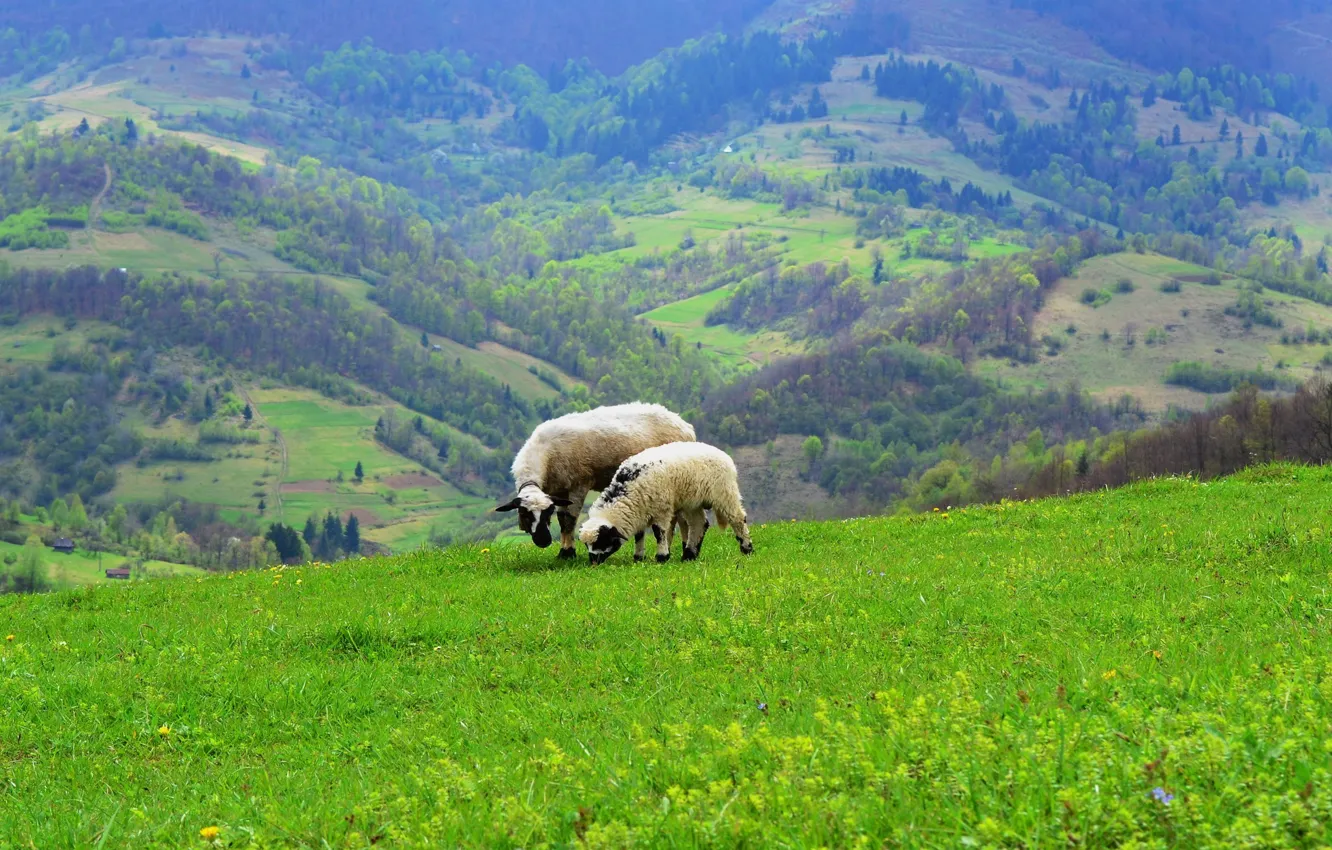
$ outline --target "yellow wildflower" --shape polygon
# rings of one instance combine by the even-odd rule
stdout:
[[[163,724],[158,730],[159,735],[163,737],[167,737],[171,734],[171,730],[168,724]]]
[[[199,833],[201,838],[208,841],[218,838],[220,834],[220,829],[215,826],[208,826],[201,829]]]
[[[15,640],[15,635],[13,634],[8,634],[5,638],[7,642],[11,642]]]
[[[1111,669],[1103,674],[1103,680],[1110,680],[1116,678],[1118,672],[1114,669]]]
[[[487,554],[491,551],[490,550],[489,548],[484,548],[481,550],[481,554]]]

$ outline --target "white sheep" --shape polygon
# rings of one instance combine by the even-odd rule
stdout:
[[[679,524],[684,538],[684,560],[697,559],[708,525],[703,511],[711,509],[721,529],[731,528],[744,555],[753,552],[734,461],[722,450],[699,442],[678,442],[645,450],[626,460],[589,512],[589,517],[580,530],[579,537],[587,545],[592,564],[602,563],[632,537],[640,542],[644,531],[650,527],[657,539],[657,562],[669,561],[674,524]]]
[[[520,528],[531,535],[534,544],[545,549],[552,541],[548,522],[557,508],[561,534],[560,559],[574,558],[574,532],[588,491],[605,489],[624,460],[646,449],[669,443],[696,440],[695,429],[678,415],[657,404],[631,403],[562,416],[538,425],[515,458],[512,469],[517,495],[513,500],[496,508],[500,512],[518,510]],[[637,554],[642,555],[641,534]]]

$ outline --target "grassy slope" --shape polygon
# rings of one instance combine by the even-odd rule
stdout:
[[[1120,846],[1133,837],[1164,847],[1309,846],[1308,824],[1324,821],[1332,807],[1327,736],[1330,663],[1326,633],[1332,471],[1273,468],[1206,485],[1171,479],[1065,501],[1019,504],[902,519],[759,527],[756,555],[746,560],[718,533],[695,564],[632,564],[624,553],[604,567],[562,566],[530,547],[462,548],[401,558],[0,600],[0,670],[0,832],[19,845],[185,846],[213,826],[229,846],[535,846],[544,842],[679,845],[882,846]],[[1175,795],[1167,806],[1151,797],[1157,786]]]
[[[66,330],[62,321],[52,316],[32,316],[12,325],[0,326],[0,372],[28,366],[41,366],[49,362],[58,344],[63,343],[74,351],[87,342],[87,333],[107,327],[94,322],[80,322],[72,330]]]
[[[1054,357],[1044,356],[1035,364],[1014,365],[1003,361],[980,361],[977,370],[1025,385],[1061,387],[1074,380],[1105,399],[1115,399],[1127,392],[1137,397],[1151,410],[1162,411],[1171,403],[1192,408],[1203,408],[1208,396],[1183,388],[1164,385],[1164,374],[1173,362],[1193,360],[1246,370],[1260,367],[1273,372],[1278,362],[1285,362],[1291,379],[1310,378],[1328,346],[1316,345],[1280,345],[1281,330],[1256,325],[1245,331],[1240,320],[1224,315],[1224,309],[1236,302],[1238,281],[1230,280],[1217,287],[1185,282],[1179,293],[1161,293],[1159,285],[1175,276],[1204,276],[1209,270],[1164,257],[1127,252],[1094,259],[1055,288],[1038,317],[1035,332],[1037,339],[1048,334],[1064,340],[1067,349]],[[1320,329],[1332,326],[1332,309],[1304,299],[1269,291],[1262,297],[1285,323],[1285,330],[1303,329],[1310,323]],[[1115,295],[1099,309],[1080,302],[1083,289],[1112,290],[1123,277],[1135,282],[1135,292]],[[1165,329],[1168,341],[1158,345],[1145,345],[1145,336],[1150,328]],[[1131,323],[1136,327],[1136,345],[1125,346],[1124,328]],[[1102,339],[1103,330],[1112,334],[1109,342]],[[1066,333],[1071,324],[1077,334]]]
[[[697,344],[729,365],[762,364],[776,358],[800,352],[804,347],[780,332],[768,331],[752,334],[738,331],[726,325],[708,326],[704,322],[708,313],[729,292],[728,286],[660,307],[641,315],[670,335],[679,334],[689,345]]]
[[[100,559],[97,553],[80,549],[67,556],[46,548],[43,558],[48,577],[58,586],[96,584],[117,581],[105,578],[105,570],[132,565],[137,559],[109,553],[102,553]],[[195,567],[154,560],[145,560],[144,565],[151,577],[174,576],[192,576],[201,574],[202,570]],[[17,561],[21,559],[24,546],[0,541],[0,559],[12,556]]]

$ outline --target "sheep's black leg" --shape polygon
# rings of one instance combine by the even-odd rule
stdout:
[[[634,562],[642,562],[645,558],[645,548],[644,544],[645,536],[645,531],[640,531],[634,537],[635,543]]]
[[[563,560],[572,559],[576,557],[574,542],[574,534],[578,517],[578,513],[571,513],[573,506],[568,509],[560,509],[557,514],[561,532],[561,547],[558,557]],[[577,506],[581,509],[581,503]]]

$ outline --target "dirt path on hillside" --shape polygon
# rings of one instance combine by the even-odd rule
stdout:
[[[95,239],[93,232],[96,227],[100,213],[100,207],[113,182],[113,172],[108,162],[103,165],[105,176],[104,185],[91,202],[88,210],[87,239],[90,247],[95,247]]]
[[[233,377],[233,382],[244,401],[250,407],[255,421],[272,432],[276,439],[280,451],[281,461],[279,476],[274,488],[274,502],[276,509],[275,515],[280,522],[283,518],[282,485],[288,476],[289,468],[289,461],[287,448],[283,437],[279,429],[271,428],[263,417],[258,406],[252,399],[241,383]]]

